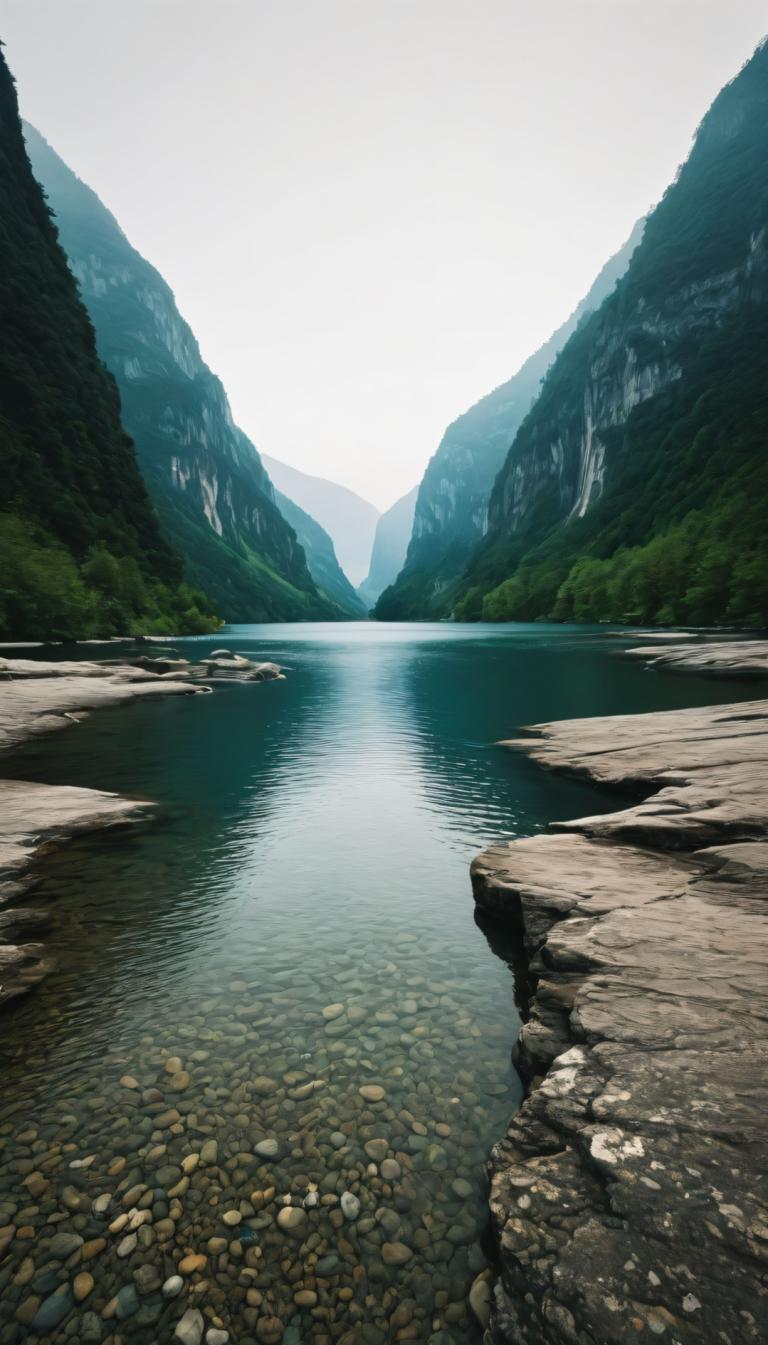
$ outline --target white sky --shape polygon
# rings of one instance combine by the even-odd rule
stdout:
[[[693,131],[717,90],[736,72],[768,27],[768,9],[759,0],[1,0],[0,28],[24,113],[117,216],[129,238],[169,281],[211,367],[223,378],[238,422],[262,449],[307,471],[339,480],[383,508],[417,482],[448,421],[510,374],[571,310],[640,214],[661,195],[688,149]]]

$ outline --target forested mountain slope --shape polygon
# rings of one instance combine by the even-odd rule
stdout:
[[[615,286],[642,234],[643,224],[640,220],[621,249],[602,268],[584,299],[542,347],[529,357],[513,377],[478,402],[448,427],[419,487],[411,540],[402,574],[377,603],[376,615],[383,619],[417,619],[449,615],[467,561],[487,529],[489,496],[516,432],[535,399],[547,369],[572,332]]]
[[[625,276],[599,310],[574,334],[550,370],[540,396],[516,436],[491,498],[488,536],[469,567],[455,615],[493,619],[554,618],[615,621],[762,624],[768,622],[768,378],[768,48],[763,44],[734,80],[722,90],[702,122],[689,157],[650,218]]]
[[[98,357],[93,329],[79,295],[43,196],[27,158],[12,77],[0,51],[0,291],[2,306],[0,347],[0,631],[6,639],[63,638],[141,631],[174,632],[214,629],[217,623],[208,600],[181,583],[182,563],[162,535],[138,469],[133,446],[121,423],[118,392]]]
[[[221,615],[232,621],[289,620],[334,615],[312,581],[301,546],[276,505],[272,485],[253,444],[234,424],[224,388],[202,359],[194,334],[178,312],[172,291],[155,268],[134,249],[100,199],[66,165],[32,126],[24,127],[33,169],[46,192],[71,266],[95,327],[99,353],[119,384],[125,425],[135,440],[139,463],[165,531],[184,556],[186,574],[212,596]]]
[[[338,609],[337,615],[342,619],[363,619],[367,614],[366,608],[339,565],[331,537],[317,521],[277,489],[275,493],[276,502],[283,516],[293,528],[304,551],[311,574],[320,594]]]

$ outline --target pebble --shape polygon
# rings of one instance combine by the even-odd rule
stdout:
[[[218,1145],[215,1140],[211,1139],[204,1142],[200,1151],[200,1163],[208,1166],[216,1165],[218,1158]]]
[[[370,1084],[361,1086],[359,1090],[360,1095],[367,1101],[374,1102],[382,1101],[385,1097],[385,1089],[379,1085]]]
[[[354,1221],[358,1218],[360,1211],[360,1201],[352,1192],[346,1191],[341,1196],[340,1200],[341,1210],[347,1220]]]
[[[394,1159],[389,1159],[385,1158],[380,1166],[380,1175],[386,1181],[395,1181],[400,1178],[402,1170],[398,1161]]]
[[[381,1253],[383,1262],[387,1265],[394,1266],[399,1266],[403,1265],[409,1261],[413,1255],[412,1250],[407,1246],[401,1242],[384,1242],[382,1246]]]
[[[189,1308],[178,1322],[173,1335],[184,1345],[200,1345],[202,1338],[204,1326],[204,1320],[201,1312],[197,1309]]]
[[[329,1021],[335,1020],[344,1013],[344,1007],[343,1003],[334,1003],[324,1007],[322,1011],[323,1018]]]
[[[207,1256],[200,1254],[189,1254],[180,1261],[178,1265],[179,1274],[187,1276],[204,1269],[207,1262]]]
[[[74,1278],[73,1285],[73,1292],[76,1302],[82,1302],[92,1291],[94,1287],[94,1280],[92,1275],[87,1272],[81,1272]]]
[[[256,1143],[255,1148],[255,1152],[263,1157],[270,1158],[276,1157],[279,1152],[279,1143],[277,1139],[273,1138],[266,1138]]]
[[[223,1214],[222,1219],[225,1224],[229,1227],[236,1227],[242,1222],[242,1216],[240,1212],[236,1210],[228,1210]]]
[[[73,1233],[61,1232],[54,1235],[50,1242],[49,1251],[51,1256],[58,1260],[65,1260],[83,1246],[83,1239],[80,1235]]]
[[[293,1231],[299,1228],[304,1222],[307,1216],[302,1208],[293,1206],[286,1206],[279,1213],[277,1217],[277,1223],[280,1228],[284,1230]]]
[[[161,1291],[163,1297],[170,1299],[177,1297],[184,1287],[184,1283],[183,1278],[179,1275],[174,1275],[165,1280],[162,1286]]]
[[[73,1309],[74,1303],[69,1293],[51,1295],[43,1300],[36,1311],[31,1323],[33,1331],[42,1335],[50,1334],[56,1327],[60,1325]]]

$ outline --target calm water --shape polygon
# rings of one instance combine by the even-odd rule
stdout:
[[[221,686],[211,696],[160,701],[100,714],[4,763],[7,774],[105,788],[159,802],[152,825],[79,841],[46,860],[37,899],[53,912],[49,947],[59,966],[37,994],[4,1017],[0,1042],[4,1084],[0,1109],[0,1222],[21,1228],[0,1271],[0,1342],[24,1340],[34,1319],[63,1340],[168,1340],[186,1308],[201,1307],[207,1326],[245,1342],[465,1342],[477,1338],[466,1308],[467,1288],[486,1264],[484,1158],[520,1099],[520,1086],[508,1059],[518,1022],[508,937],[474,923],[467,864],[484,843],[542,829],[550,820],[621,806],[618,797],[546,774],[493,743],[535,720],[666,708],[753,696],[750,686],[655,674],[617,656],[620,644],[601,628],[329,625],[242,627],[179,647],[191,656],[222,644],[287,666],[287,681]],[[51,1240],[57,1232],[77,1235],[70,1251]],[[182,1258],[182,1290],[166,1284]]]

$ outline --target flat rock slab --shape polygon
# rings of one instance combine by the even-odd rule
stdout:
[[[768,640],[734,640],[722,642],[690,643],[633,648],[625,651],[628,656],[642,658],[648,665],[667,670],[699,673],[727,677],[759,678],[768,676]],[[684,639],[678,634],[666,638]]]
[[[540,725],[531,737],[509,743],[544,765],[620,786],[657,791],[643,801],[614,814],[559,824],[557,832],[492,847],[472,865],[477,905],[520,928],[538,981],[518,1045],[519,1065],[531,1085],[527,1099],[491,1156],[491,1210],[501,1252],[488,1338],[497,1345],[635,1345],[658,1337],[676,1345],[755,1345],[768,1339],[768,1147],[765,1119],[768,1107],[768,702]]]

